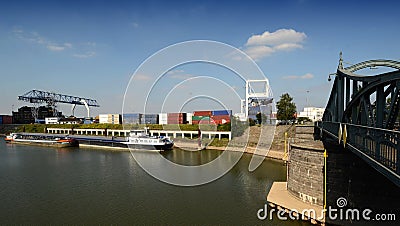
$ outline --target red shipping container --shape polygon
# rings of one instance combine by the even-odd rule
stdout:
[[[172,117],[166,117],[169,119],[183,119],[185,117],[176,117],[170,116]]]
[[[193,112],[194,116],[211,116],[212,115],[212,111],[195,111]]]
[[[213,122],[218,125],[223,123],[222,122],[221,120],[220,120],[214,120]]]
[[[3,116],[0,116],[1,117],[2,117],[2,124],[12,124],[12,116],[4,115]]]
[[[231,117],[228,115],[215,115],[210,117],[213,119],[218,120],[224,119],[227,120],[230,120]]]
[[[227,120],[224,119],[220,120],[214,120],[215,123],[219,125],[223,124],[230,123],[230,120]]]
[[[185,122],[182,120],[172,120],[168,119],[167,122],[167,124],[182,124]]]
[[[168,113],[167,116],[170,117],[182,117],[185,116],[183,115],[187,113]]]
[[[200,120],[198,124],[203,125],[216,125],[216,122],[213,120]]]

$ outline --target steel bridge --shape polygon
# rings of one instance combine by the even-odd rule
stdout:
[[[63,103],[72,104],[72,115],[74,115],[74,110],[76,105],[83,105],[87,108],[88,118],[90,114],[89,106],[95,107],[99,107],[100,106],[97,102],[96,100],[92,99],[85,98],[67,95],[54,93],[55,92],[51,92],[36,90],[32,90],[20,96],[18,96],[18,100],[19,100],[31,103],[38,105],[44,103],[46,103],[48,106],[53,108],[55,113],[56,112],[55,107],[56,109],[56,103]],[[34,116],[36,120],[35,113],[36,112],[32,112]],[[36,106],[35,109],[37,109]]]
[[[400,186],[400,133],[398,129],[400,102],[400,62],[389,60],[372,60],[366,61],[347,67],[343,67],[342,53],[340,55],[339,65],[336,72],[329,75],[329,81],[331,75],[335,76],[333,86],[331,92],[323,117],[322,121],[315,124],[315,135],[317,139],[325,140],[329,138],[336,140],[346,148],[356,154],[398,186]],[[389,72],[368,76],[355,74],[355,72],[366,68],[374,68],[376,67],[386,67],[393,70]]]

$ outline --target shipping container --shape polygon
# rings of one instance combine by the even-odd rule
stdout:
[[[121,124],[121,115],[119,114],[100,114],[99,117],[99,123],[114,124]]]
[[[146,119],[142,119],[141,124],[158,124],[158,120],[153,118],[150,118]]]
[[[123,123],[128,124],[141,124],[141,122],[142,114],[138,113],[125,113],[127,114],[123,114]]]
[[[214,124],[216,123],[213,123],[213,119],[210,118],[212,117],[204,116],[193,116],[192,119],[192,124]]]
[[[167,124],[184,124],[184,121],[183,120],[179,120],[175,119],[176,120],[172,119],[168,119]]]
[[[168,116],[167,118],[167,113],[162,113],[158,114],[159,116],[159,123],[157,124],[164,125],[168,124],[168,119],[167,121]]]
[[[181,113],[168,113],[168,117],[179,117],[177,116],[182,117],[183,117],[187,114],[185,113],[179,112]]]
[[[194,125],[198,124],[202,125],[215,124],[215,122],[213,121],[197,120],[193,120],[192,123]]]
[[[0,116],[1,119],[2,117],[2,122],[0,124],[12,124],[13,122],[13,117],[10,115],[4,115]]]
[[[158,116],[160,115],[156,114],[143,114],[141,120],[141,124],[156,124],[160,123],[158,121]]]
[[[223,119],[231,119],[231,116],[229,115],[214,115],[210,117],[213,119],[218,119],[216,120]]]
[[[197,124],[204,125],[216,125],[216,122],[214,120],[210,119],[211,120],[203,120],[197,121]]]
[[[193,113],[186,113],[186,119],[188,124],[192,124],[192,119]]]
[[[184,118],[168,118],[167,122],[169,123],[167,124],[183,124],[186,122],[182,119]]]
[[[187,123],[187,120],[186,113],[168,113],[168,118],[167,120],[168,124],[183,124]]]
[[[142,118],[158,118],[158,114],[142,114]]]
[[[209,116],[192,116],[192,120],[194,120],[198,121],[203,119],[204,118],[209,118]]]
[[[212,111],[195,111],[193,112],[194,116],[211,116],[212,115]]]
[[[214,116],[221,115],[232,115],[232,110],[214,110],[216,111],[212,111],[212,115]]]
[[[122,115],[125,117],[138,118],[139,118],[143,115],[140,113],[126,113]]]

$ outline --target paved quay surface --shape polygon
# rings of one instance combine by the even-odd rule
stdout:
[[[283,208],[287,212],[293,211],[301,215],[300,220],[303,215],[308,219],[313,219],[321,223],[325,223],[325,217],[323,213],[323,206],[314,205],[302,201],[296,198],[288,192],[287,187],[286,189],[287,183],[285,182],[274,182],[267,197],[267,201],[272,204],[279,209],[279,208]],[[296,216],[294,213],[291,215]]]

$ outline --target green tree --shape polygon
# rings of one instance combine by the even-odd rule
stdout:
[[[277,103],[277,119],[280,120],[291,120],[295,119],[296,107],[295,103],[293,102],[293,98],[287,93],[281,95],[280,99]]]
[[[256,125],[256,121],[254,119],[250,118],[249,117],[248,122],[249,126],[255,126]]]
[[[243,134],[248,126],[249,125],[245,122],[241,122],[238,117],[232,117],[231,122],[231,127],[232,137],[238,137],[242,135],[244,135]]]
[[[261,124],[265,124],[266,122],[267,116],[264,114],[260,112],[259,113],[258,112],[256,116],[257,122],[257,123],[261,125]]]

